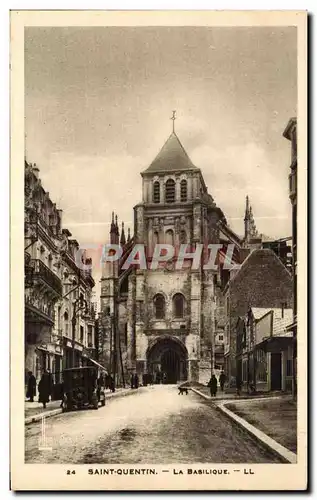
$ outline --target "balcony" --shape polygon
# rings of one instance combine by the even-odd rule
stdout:
[[[62,296],[62,284],[60,278],[53,273],[41,260],[37,259],[33,259],[28,267],[27,273],[28,281],[31,279],[34,285],[36,281],[46,285],[52,289],[57,295]],[[30,271],[30,267],[33,269]]]

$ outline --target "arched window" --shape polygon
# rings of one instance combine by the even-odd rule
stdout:
[[[187,234],[185,230],[181,230],[180,232],[179,239],[181,244],[185,244],[188,243],[187,240]]]
[[[178,293],[174,295],[173,300],[173,309],[174,317],[179,318],[183,318],[184,316],[184,297],[182,294]]]
[[[64,313],[64,331],[66,336],[68,336],[68,329],[69,321],[68,323],[69,318],[68,313],[66,310]]]
[[[174,235],[173,230],[167,230],[165,234],[165,244],[174,245]]]
[[[181,196],[181,202],[186,202],[187,200],[187,181],[184,179],[183,179],[180,184]]]
[[[165,201],[168,203],[173,203],[175,200],[175,184],[174,180],[170,179],[168,179],[165,185]]]
[[[156,230],[153,234],[153,242],[154,246],[159,243],[159,234]]]
[[[161,294],[157,294],[154,298],[155,318],[158,319],[164,319],[165,317],[165,299],[163,295]]]
[[[160,185],[159,181],[155,181],[153,185],[153,202],[156,203],[160,203]]]

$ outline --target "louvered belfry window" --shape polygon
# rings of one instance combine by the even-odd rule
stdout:
[[[157,294],[154,298],[155,318],[158,319],[164,319],[165,317],[165,299],[163,295],[161,294]]]
[[[182,294],[178,293],[174,295],[173,300],[173,304],[174,316],[177,318],[183,318],[184,314],[184,297]]]
[[[181,188],[181,202],[186,202],[187,200],[187,182],[184,178],[181,182],[180,186]]]
[[[153,185],[153,202],[156,203],[160,203],[160,183],[157,181],[155,181]]]
[[[174,180],[170,179],[166,181],[165,188],[165,200],[167,203],[171,203],[175,202],[175,184]]]

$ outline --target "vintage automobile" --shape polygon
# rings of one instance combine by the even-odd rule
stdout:
[[[61,404],[63,411],[69,411],[77,409],[91,408],[98,409],[100,401],[103,407],[105,404],[105,394],[103,388],[98,384],[99,376],[99,371],[97,367],[86,366],[88,367],[77,367],[63,370],[62,374],[63,376],[63,393],[62,404]]]

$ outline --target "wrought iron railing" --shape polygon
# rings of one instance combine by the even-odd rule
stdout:
[[[40,279],[45,282],[60,295],[62,295],[62,283],[59,277],[55,275],[55,273],[48,268],[41,260],[35,259],[32,263],[34,268],[33,273],[33,279]]]

